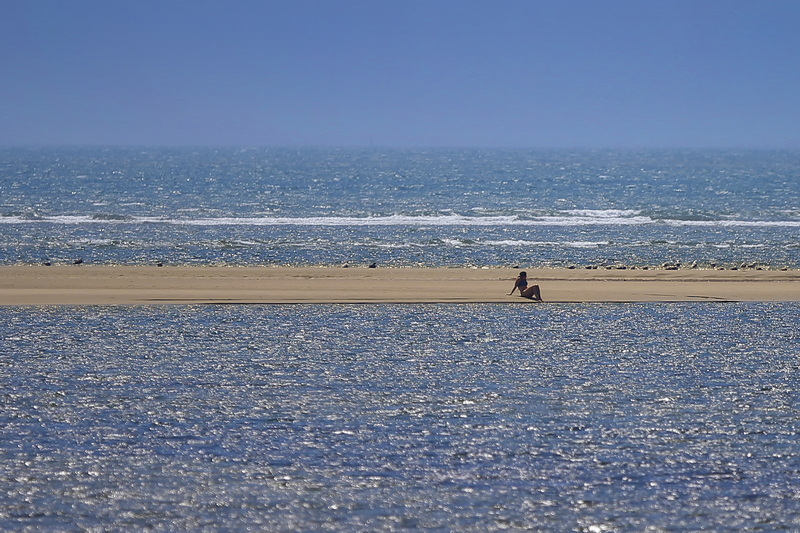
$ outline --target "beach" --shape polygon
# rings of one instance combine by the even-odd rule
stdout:
[[[0,266],[0,305],[130,305],[153,304],[311,304],[334,303],[517,303],[539,305],[534,302],[509,293],[519,270],[504,268],[366,268],[298,267],[134,266],[74,265],[40,266]],[[545,303],[568,302],[585,302],[800,301],[800,271],[685,269],[681,270],[528,268],[529,282],[540,285]]]

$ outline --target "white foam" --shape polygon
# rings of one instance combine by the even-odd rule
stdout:
[[[284,225],[307,226],[448,226],[490,226],[513,225],[519,223],[519,218],[515,216],[499,216],[473,217],[458,215],[390,215],[388,216],[356,217],[270,217],[248,218],[217,218],[187,219],[179,221],[169,221],[169,223],[192,225]]]
[[[489,241],[482,241],[474,243],[483,246],[499,246],[522,247],[553,246],[562,246],[572,248],[595,248],[601,246],[606,246],[610,244],[608,241],[569,241],[565,242],[551,241],[537,241],[515,240],[501,240],[495,241],[491,240]]]
[[[613,209],[603,210],[574,209],[575,210],[566,210],[565,213],[578,217],[599,218],[619,218],[634,217],[638,216],[641,212],[636,210],[617,210]]]
[[[30,224],[35,223],[68,224],[99,224],[108,225],[131,224],[160,224],[198,226],[351,226],[355,227],[372,226],[553,226],[646,225],[661,224],[675,226],[720,227],[800,227],[800,220],[694,220],[654,219],[635,210],[568,210],[549,215],[512,215],[468,216],[456,214],[426,215],[397,215],[350,217],[335,216],[281,217],[268,216],[262,217],[168,218],[152,217],[96,217],[89,215],[65,215],[30,218],[19,216],[0,216],[0,224]]]
[[[702,226],[725,227],[800,227],[800,221],[794,220],[774,220],[770,221],[760,220],[714,220],[710,221],[704,220],[662,220],[663,223],[674,226]]]

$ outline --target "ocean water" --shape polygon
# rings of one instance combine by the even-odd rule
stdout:
[[[79,257],[91,263],[306,265],[466,266],[557,266],[614,263],[657,265],[667,261],[731,266],[755,262],[774,267],[800,267],[800,151],[624,151],[221,149],[5,149],[0,150],[0,264],[70,262]]]
[[[733,304],[686,303],[516,306],[504,304],[426,305],[215,306],[0,308],[2,407],[0,411],[0,530],[98,531],[102,530],[431,531],[775,531],[800,529],[800,378],[798,305],[789,303]]]
[[[0,307],[0,530],[17,531],[604,531],[800,531],[800,303],[652,304],[289,305]],[[685,263],[800,268],[800,151],[582,151],[190,149],[8,149],[0,149],[0,264],[85,263],[225,265],[536,266]]]

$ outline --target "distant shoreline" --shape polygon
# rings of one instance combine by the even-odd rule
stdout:
[[[119,266],[82,264],[45,266],[20,265],[0,266],[0,305],[130,305],[177,304],[419,303],[520,303],[528,305],[543,305],[509,294],[520,268],[429,268],[405,267],[387,268],[343,267]],[[540,285],[545,302],[661,302],[800,301],[800,270],[640,269],[528,268],[529,281]]]

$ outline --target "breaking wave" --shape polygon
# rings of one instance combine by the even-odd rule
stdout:
[[[800,220],[792,219],[773,220],[661,218],[647,215],[635,210],[567,210],[545,214],[523,214],[474,216],[450,213],[433,215],[413,214],[397,214],[370,216],[304,216],[290,217],[268,216],[175,218],[157,217],[141,217],[122,215],[77,215],[35,216],[15,214],[0,216],[0,224],[22,224],[41,223],[71,225],[80,224],[155,224],[201,226],[349,226],[357,227],[366,226],[621,226],[654,225],[722,227],[800,227]]]

